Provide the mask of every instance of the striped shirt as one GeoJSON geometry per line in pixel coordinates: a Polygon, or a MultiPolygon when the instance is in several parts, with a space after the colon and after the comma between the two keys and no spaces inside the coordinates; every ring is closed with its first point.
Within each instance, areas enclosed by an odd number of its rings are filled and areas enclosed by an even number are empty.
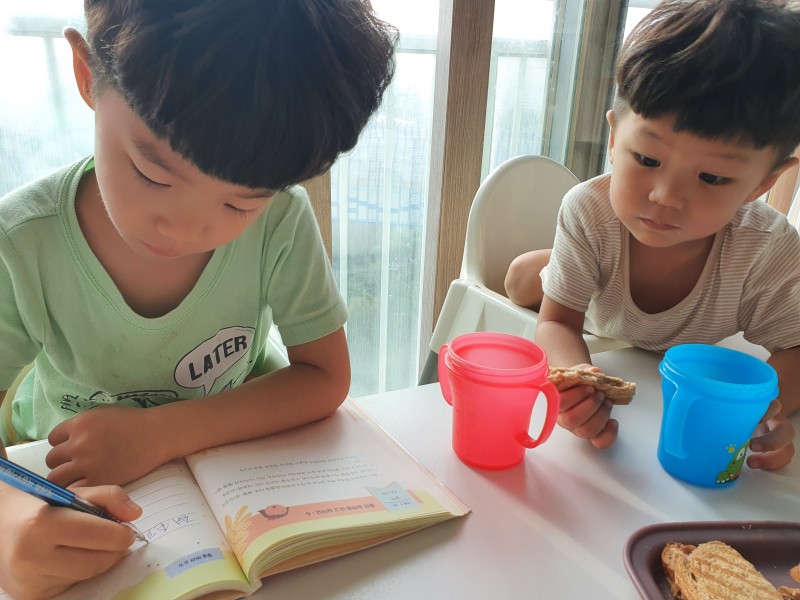
{"type": "Polygon", "coordinates": [[[693,290],[678,304],[663,312],[648,314],[637,308],[630,295],[628,249],[629,233],[614,214],[609,201],[610,175],[605,174],[580,184],[568,192],[560,209],[552,257],[542,276],[544,293],[562,305],[586,315],[585,328],[595,334],[625,341],[634,346],[659,352],[681,343],[715,343],[742,330],[747,340],[772,352],[800,345],[800,236],[782,214],[759,200],[745,204],[726,227],[717,233],[705,266],[693,290]]]}

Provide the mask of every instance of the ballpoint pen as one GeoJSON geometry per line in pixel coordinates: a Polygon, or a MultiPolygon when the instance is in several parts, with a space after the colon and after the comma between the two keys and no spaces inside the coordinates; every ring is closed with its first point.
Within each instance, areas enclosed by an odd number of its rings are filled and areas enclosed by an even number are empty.
{"type": "Polygon", "coordinates": [[[55,484],[40,476],[12,462],[0,457],[0,481],[10,486],[32,495],[44,501],[53,506],[69,508],[116,522],[129,527],[140,541],[147,542],[146,538],[133,524],[119,520],[108,513],[104,510],[81,498],[72,492],[55,484]]]}

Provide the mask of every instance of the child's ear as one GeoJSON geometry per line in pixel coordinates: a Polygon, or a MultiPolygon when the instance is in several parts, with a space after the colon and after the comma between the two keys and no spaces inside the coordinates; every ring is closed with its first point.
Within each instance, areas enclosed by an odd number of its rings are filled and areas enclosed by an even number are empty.
{"type": "Polygon", "coordinates": [[[784,171],[793,167],[799,163],[798,158],[793,156],[789,158],[770,172],[759,185],[747,198],[744,202],[750,202],[759,198],[773,187],[777,180],[784,171]]]}
{"type": "Polygon", "coordinates": [[[613,157],[614,135],[614,131],[615,115],[613,110],[609,110],[606,114],[606,118],[610,126],[608,144],[608,160],[610,164],[613,164],[613,157]]]}
{"type": "Polygon", "coordinates": [[[90,61],[90,51],[87,43],[81,34],[75,28],[68,28],[64,30],[64,36],[72,48],[74,73],[79,92],[81,96],[89,107],[94,109],[93,78],[89,65],[90,61]]]}

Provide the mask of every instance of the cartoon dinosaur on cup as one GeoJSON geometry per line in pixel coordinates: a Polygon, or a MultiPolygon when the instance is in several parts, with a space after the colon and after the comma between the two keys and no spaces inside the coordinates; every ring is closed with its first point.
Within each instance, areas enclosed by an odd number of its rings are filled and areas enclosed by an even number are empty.
{"type": "Polygon", "coordinates": [[[717,475],[716,482],[718,484],[725,484],[733,482],[738,477],[743,466],[746,455],[747,446],[747,442],[737,449],[734,457],[724,470],[717,475]]]}

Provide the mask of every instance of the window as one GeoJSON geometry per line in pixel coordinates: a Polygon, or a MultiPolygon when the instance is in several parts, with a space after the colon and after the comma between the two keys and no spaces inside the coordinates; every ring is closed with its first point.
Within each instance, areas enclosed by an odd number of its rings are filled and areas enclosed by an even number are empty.
{"type": "Polygon", "coordinates": [[[356,396],[413,385],[416,380],[416,361],[419,345],[420,295],[432,125],[438,3],[430,0],[375,0],[372,4],[381,17],[399,28],[400,37],[396,60],[396,74],[381,107],[365,129],[356,148],[338,160],[331,171],[333,238],[333,264],[340,288],[351,314],[346,325],[353,370],[351,394],[356,396]]]}
{"type": "MultiPolygon", "coordinates": [[[[400,29],[396,76],[379,111],[368,124],[356,148],[338,160],[331,172],[333,268],[351,314],[347,326],[353,369],[352,396],[356,396],[415,385],[421,345],[426,345],[430,330],[421,323],[423,295],[433,293],[422,286],[424,265],[437,259],[424,253],[431,159],[439,4],[436,0],[372,0],[377,13],[400,29]]],[[[594,48],[612,48],[619,33],[625,35],[656,3],[651,0],[572,0],[495,0],[494,36],[491,53],[482,176],[507,159],[523,153],[545,154],[565,163],[583,179],[602,170],[605,161],[604,114],[611,96],[598,93],[598,83],[610,90],[611,55],[593,56],[594,48]]],[[[6,84],[0,90],[0,194],[93,152],[93,116],[74,89],[70,50],[61,33],[65,25],[82,23],[82,0],[30,0],[0,3],[0,63],[6,84]]],[[[795,207],[794,218],[800,220],[800,208],[795,207]]]]}
{"type": "Polygon", "coordinates": [[[545,147],[545,127],[549,77],[551,70],[552,39],[556,6],[554,1],[522,2],[518,0],[498,0],[495,5],[495,12],[484,149],[483,176],[508,159],[521,154],[541,154],[545,147]]]}
{"type": "Polygon", "coordinates": [[[29,0],[21,3],[5,2],[0,9],[0,65],[5,83],[0,91],[0,150],[3,159],[0,163],[0,195],[92,152],[93,144],[93,116],[77,93],[72,75],[71,52],[61,33],[66,24],[78,25],[84,21],[82,0],[29,0]]]}

